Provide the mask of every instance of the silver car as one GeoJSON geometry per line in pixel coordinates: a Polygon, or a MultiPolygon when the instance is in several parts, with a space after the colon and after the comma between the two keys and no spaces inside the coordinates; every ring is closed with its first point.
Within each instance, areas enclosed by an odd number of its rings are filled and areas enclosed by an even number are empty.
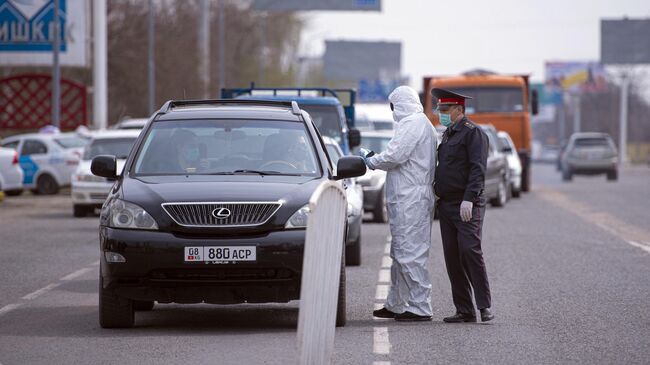
{"type": "Polygon", "coordinates": [[[560,165],[562,173],[562,177],[564,181],[570,181],[575,174],[593,175],[596,174],[606,174],[608,180],[615,181],[618,177],[618,153],[615,145],[611,137],[605,133],[599,133],[592,132],[588,133],[574,133],[571,137],[560,158],[560,165]]]}
{"type": "MultiPolygon", "coordinates": [[[[357,179],[363,188],[364,199],[363,203],[364,211],[373,213],[373,222],[384,223],[388,222],[388,216],[385,201],[385,191],[386,171],[380,170],[374,170],[368,169],[365,175],[357,179]]],[[[373,151],[379,153],[385,150],[394,133],[393,131],[362,131],[361,136],[361,142],[360,146],[373,151]]]]}

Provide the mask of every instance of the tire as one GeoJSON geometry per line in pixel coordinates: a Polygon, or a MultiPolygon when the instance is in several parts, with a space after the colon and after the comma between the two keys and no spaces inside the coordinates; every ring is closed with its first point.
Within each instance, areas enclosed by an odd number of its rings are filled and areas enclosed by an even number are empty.
{"type": "Polygon", "coordinates": [[[506,185],[507,185],[504,180],[505,179],[501,179],[498,186],[497,195],[496,197],[490,200],[490,204],[495,207],[503,207],[507,201],[507,191],[506,185]]]}
{"type": "Polygon", "coordinates": [[[48,174],[44,174],[39,177],[37,181],[37,186],[36,190],[37,190],[39,195],[53,195],[59,193],[59,187],[57,182],[52,176],[48,174]]]}
{"type": "Polygon", "coordinates": [[[73,216],[78,218],[87,216],[89,210],[88,210],[86,206],[80,205],[73,205],[73,216]]]}
{"type": "Polygon", "coordinates": [[[511,188],[512,196],[512,197],[516,198],[520,198],[521,196],[521,191],[520,189],[516,189],[513,187],[511,188]]]}
{"type": "Polygon", "coordinates": [[[564,168],[562,172],[562,180],[566,182],[567,182],[572,180],[572,172],[568,169],[564,168]]]}
{"type": "Polygon", "coordinates": [[[133,303],[133,307],[134,311],[151,311],[154,307],[154,301],[144,301],[134,300],[133,303]]]}
{"type": "Polygon", "coordinates": [[[359,234],[359,237],[353,242],[349,245],[346,245],[345,250],[345,259],[346,265],[351,266],[361,266],[361,234],[359,234]]]}
{"type": "Polygon", "coordinates": [[[9,196],[18,196],[22,194],[23,193],[23,189],[14,189],[16,190],[11,190],[5,191],[6,195],[9,196]]]}
{"type": "Polygon", "coordinates": [[[525,192],[529,192],[531,187],[531,168],[529,160],[524,163],[522,160],[522,174],[521,191],[525,192]]]}
{"type": "Polygon", "coordinates": [[[99,288],[99,323],[102,328],[128,328],[133,327],[135,320],[133,301],[129,299],[120,297],[116,295],[111,291],[103,288],[103,280],[100,273],[99,288]]]}
{"type": "Polygon", "coordinates": [[[373,222],[378,223],[384,223],[388,222],[388,215],[386,206],[385,201],[385,193],[383,189],[382,190],[379,201],[376,204],[373,210],[373,222]]]}
{"type": "Polygon", "coordinates": [[[617,170],[614,170],[607,172],[607,180],[610,181],[617,181],[618,177],[618,172],[617,170]]]}
{"type": "Polygon", "coordinates": [[[344,327],[347,321],[346,306],[346,284],[345,255],[342,255],[341,269],[339,283],[338,299],[337,304],[336,323],[336,327],[344,327]]]}

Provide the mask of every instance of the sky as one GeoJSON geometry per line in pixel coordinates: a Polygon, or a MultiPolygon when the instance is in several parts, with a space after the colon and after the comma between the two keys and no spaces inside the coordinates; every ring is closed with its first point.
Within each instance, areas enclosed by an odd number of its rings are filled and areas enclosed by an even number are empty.
{"type": "Polygon", "coordinates": [[[306,22],[301,41],[301,56],[318,56],[324,52],[324,40],[402,41],[402,73],[409,78],[411,86],[421,89],[423,75],[451,75],[477,68],[492,70],[501,73],[516,73],[531,74],[534,81],[544,80],[544,61],[587,61],[600,59],[600,19],[619,19],[625,16],[632,18],[650,18],[650,0],[524,0],[456,1],[446,2],[435,0],[382,0],[382,12],[304,12],[302,16],[306,22]]]}

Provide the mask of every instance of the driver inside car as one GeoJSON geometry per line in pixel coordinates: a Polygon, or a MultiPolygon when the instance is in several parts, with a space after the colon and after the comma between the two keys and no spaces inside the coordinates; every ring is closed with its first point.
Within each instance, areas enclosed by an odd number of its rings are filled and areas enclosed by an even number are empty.
{"type": "Polygon", "coordinates": [[[197,136],[192,132],[186,129],[179,129],[172,135],[172,142],[174,146],[176,146],[177,163],[178,169],[186,173],[190,173],[205,172],[208,167],[208,162],[205,158],[205,149],[202,150],[201,146],[198,142],[197,136]]]}

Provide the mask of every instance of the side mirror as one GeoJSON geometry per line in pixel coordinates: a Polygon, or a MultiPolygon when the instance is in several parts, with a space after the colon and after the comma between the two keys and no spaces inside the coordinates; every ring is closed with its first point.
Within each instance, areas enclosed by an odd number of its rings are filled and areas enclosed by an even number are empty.
{"type": "Polygon", "coordinates": [[[335,180],[339,180],[349,178],[363,176],[366,172],[366,165],[362,157],[356,156],[344,156],[339,159],[337,165],[337,176],[334,177],[335,180]]]}
{"type": "Polygon", "coordinates": [[[93,158],[91,165],[91,171],[94,175],[111,179],[115,179],[117,176],[117,164],[116,157],[111,155],[100,155],[93,158]]]}
{"type": "Polygon", "coordinates": [[[532,115],[537,115],[539,111],[539,102],[538,91],[536,90],[532,90],[531,93],[531,111],[532,115]]]}
{"type": "Polygon", "coordinates": [[[359,130],[355,128],[351,128],[348,132],[348,141],[350,149],[351,149],[360,145],[361,141],[361,135],[359,130]]]}

